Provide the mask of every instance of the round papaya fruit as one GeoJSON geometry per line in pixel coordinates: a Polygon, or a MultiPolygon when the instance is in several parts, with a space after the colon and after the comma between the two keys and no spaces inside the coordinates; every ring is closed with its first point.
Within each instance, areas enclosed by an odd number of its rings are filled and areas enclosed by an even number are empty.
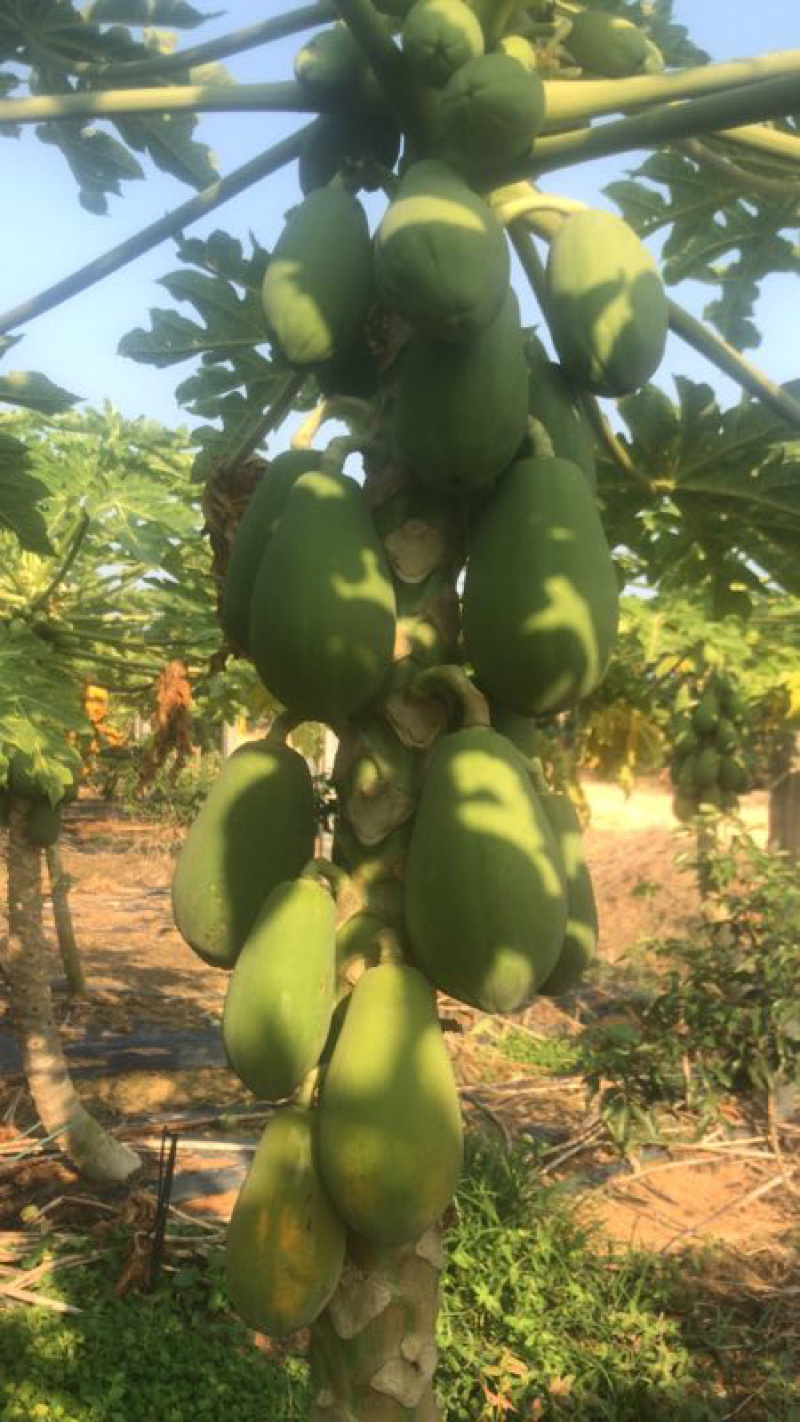
{"type": "Polygon", "coordinates": [[[621,17],[594,10],[584,9],[574,16],[569,34],[565,37],[564,44],[577,65],[588,72],[609,77],[628,77],[644,71],[652,72],[655,47],[635,24],[621,17]]]}
{"type": "Polygon", "coordinates": [[[470,175],[492,175],[527,152],[543,125],[545,116],[545,90],[538,73],[529,71],[510,54],[497,52],[479,56],[463,64],[451,77],[443,89],[440,116],[445,152],[452,163],[470,175]]]}
{"type": "Polygon", "coordinates": [[[422,83],[437,87],[442,87],[461,65],[484,52],[484,39],[480,22],[464,0],[416,0],[405,18],[401,34],[402,48],[415,75],[422,83]]]}

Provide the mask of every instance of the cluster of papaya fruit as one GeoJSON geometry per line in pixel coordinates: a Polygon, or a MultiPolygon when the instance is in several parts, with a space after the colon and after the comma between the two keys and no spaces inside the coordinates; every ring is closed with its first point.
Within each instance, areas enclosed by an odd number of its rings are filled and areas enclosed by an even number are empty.
{"type": "Polygon", "coordinates": [[[670,772],[675,791],[673,806],[676,817],[682,821],[691,820],[703,807],[735,812],[740,794],[748,790],[751,777],[747,741],[745,709],[736,687],[717,670],[699,682],[683,686],[678,695],[672,727],[673,750],[670,762],[670,772]]]}
{"type": "Polygon", "coordinates": [[[485,1012],[510,1012],[574,986],[596,949],[597,913],[574,806],[543,783],[530,740],[538,722],[573,708],[604,676],[617,631],[618,584],[595,499],[594,442],[582,394],[625,394],[647,380],[660,360],[666,335],[666,300],[652,260],[631,230],[611,213],[582,211],[568,215],[551,239],[544,303],[558,361],[522,326],[503,221],[484,193],[534,143],[547,115],[534,49],[522,34],[489,35],[476,0],[386,0],[387,32],[398,32],[410,91],[421,104],[425,143],[408,143],[396,175],[401,136],[360,49],[343,24],[321,31],[296,55],[295,76],[325,107],[344,92],[363,101],[357,112],[323,113],[311,128],[298,167],[303,199],[289,214],[265,270],[263,300],[268,337],[288,365],[314,375],[323,394],[359,407],[365,482],[343,472],[342,444],[279,454],[256,486],[231,546],[221,614],[226,633],[292,719],[327,722],[340,738],[334,867],[315,861],[312,783],[302,758],[275,735],[240,749],[226,762],[181,851],[172,884],[176,926],[203,959],[231,971],[222,1028],[230,1065],[263,1100],[295,1100],[270,1121],[233,1212],[228,1237],[228,1284],[234,1304],[251,1326],[278,1335],[312,1321],[330,1298],[342,1269],[346,1230],[375,1250],[413,1242],[439,1218],[455,1189],[462,1159],[462,1129],[454,1076],[436,1010],[436,989],[485,1012]],[[373,234],[357,192],[380,187],[390,200],[373,234]],[[454,691],[464,714],[457,730],[424,709],[454,691]]]}

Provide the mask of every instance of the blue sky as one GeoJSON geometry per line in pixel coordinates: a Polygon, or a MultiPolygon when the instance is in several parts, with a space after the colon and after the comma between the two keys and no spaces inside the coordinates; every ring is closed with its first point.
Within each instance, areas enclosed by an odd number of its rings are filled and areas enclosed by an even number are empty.
{"type": "MultiPolygon", "coordinates": [[[[188,188],[149,166],[146,181],[126,185],[126,196],[112,200],[108,217],[91,216],[80,209],[75,183],[59,154],[26,131],[21,140],[0,139],[0,178],[4,199],[0,271],[0,310],[17,304],[192,196],[188,188]]],[[[123,271],[31,323],[2,367],[41,370],[94,405],[108,398],[129,418],[144,414],[170,426],[191,423],[174,399],[173,388],[191,372],[189,363],[159,372],[116,355],[119,338],[134,326],[147,326],[147,308],[171,304],[156,279],[176,267],[173,244],[165,243],[123,271]]],[[[754,5],[737,0],[675,0],[675,19],[687,25],[694,40],[717,60],[798,47],[797,7],[793,0],[760,0],[754,5]]],[[[299,196],[293,169],[288,169],[236,199],[190,230],[200,236],[220,226],[246,242],[251,231],[269,248],[280,230],[284,212],[299,196]]],[[[775,276],[766,284],[758,316],[764,339],[752,358],[778,382],[800,376],[797,342],[798,279],[775,276]]],[[[297,115],[210,115],[202,117],[198,135],[215,150],[221,175],[227,173],[305,120],[297,115]]],[[[601,187],[636,164],[630,154],[550,176],[549,189],[607,205],[601,187]]],[[[300,42],[296,37],[229,60],[229,70],[244,83],[290,78],[292,57],[300,42]]],[[[657,380],[670,388],[670,373],[682,373],[713,383],[725,405],[738,399],[736,387],[672,337],[657,380]]],[[[289,0],[254,5],[251,0],[231,0],[223,17],[178,38],[182,47],[289,9],[289,0]]],[[[681,302],[699,313],[708,290],[685,284],[674,292],[681,302]]],[[[219,10],[210,0],[193,0],[199,10],[219,10]]],[[[272,452],[285,444],[286,434],[277,436],[272,452]]]]}

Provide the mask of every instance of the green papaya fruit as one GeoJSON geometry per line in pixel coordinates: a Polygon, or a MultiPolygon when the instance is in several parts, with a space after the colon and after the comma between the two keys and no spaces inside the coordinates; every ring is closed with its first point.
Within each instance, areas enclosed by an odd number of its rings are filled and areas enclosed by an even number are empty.
{"type": "Polygon", "coordinates": [[[263,304],[268,330],[289,363],[302,368],[324,362],[343,352],[355,339],[362,326],[373,296],[371,239],[365,213],[356,199],[338,184],[310,192],[297,207],[292,210],[267,265],[262,288],[263,304]]]}
{"type": "Polygon", "coordinates": [[[374,397],[380,386],[381,373],[376,354],[361,332],[352,345],[340,355],[316,368],[314,374],[322,396],[329,397],[346,396],[369,400],[374,397]]]}
{"type": "Polygon", "coordinates": [[[257,671],[268,690],[292,712],[306,719],[335,723],[359,709],[376,694],[391,664],[395,630],[395,599],[390,573],[360,486],[347,475],[315,471],[301,475],[290,490],[282,515],[260,563],[252,592],[249,643],[257,671]]]}
{"type": "Polygon", "coordinates": [[[416,78],[422,83],[437,87],[443,86],[454,72],[468,60],[482,54],[484,49],[484,38],[480,23],[464,0],[416,0],[404,20],[401,37],[403,51],[416,78]]]}
{"type": "Polygon", "coordinates": [[[552,457],[517,460],[500,478],[471,530],[463,595],[463,627],[466,652],[480,685],[492,701],[522,715],[546,715],[565,709],[593,690],[604,674],[615,641],[618,615],[618,590],[614,568],[592,494],[580,469],[569,461],[552,457]]]}
{"type": "Polygon", "coordinates": [[[556,997],[571,990],[577,985],[596,954],[598,933],[598,915],[591,878],[584,854],[582,831],[576,810],[568,795],[548,793],[539,795],[539,799],[556,838],[566,875],[568,910],[566,931],[556,964],[538,991],[545,996],[556,997]]]}
{"type": "Polygon", "coordinates": [[[747,772],[742,761],[733,755],[727,754],[722,756],[719,768],[718,783],[723,791],[737,794],[743,792],[747,785],[747,772]]]}
{"type": "Polygon", "coordinates": [[[323,1085],[318,1111],[318,1160],[320,1173],[332,1202],[348,1225],[367,1240],[396,1245],[417,1240],[441,1215],[457,1187],[463,1157],[462,1126],[453,1070],[437,1016],[434,992],[416,968],[403,964],[384,963],[366,971],[354,986],[323,1085]]]}
{"type": "Polygon", "coordinates": [[[540,422],[551,442],[553,455],[570,460],[582,470],[592,491],[596,491],[597,479],[594,436],[588,421],[577,403],[576,394],[570,386],[564,371],[558,363],[549,360],[541,343],[536,340],[528,340],[528,359],[530,374],[528,389],[528,414],[540,422]]]}
{"type": "Polygon", "coordinates": [[[248,651],[248,636],[251,596],[260,558],[274,531],[291,487],[300,475],[318,466],[320,455],[315,450],[288,450],[272,460],[253,491],[237,529],[230,552],[223,593],[222,616],[223,627],[235,645],[243,651],[248,651]]]}
{"type": "Polygon", "coordinates": [[[633,391],[645,383],[656,370],[662,358],[668,330],[668,310],[665,292],[652,255],[629,226],[619,217],[611,212],[589,210],[573,213],[565,219],[552,240],[546,270],[549,320],[555,345],[572,382],[601,395],[620,396],[633,391]]]}
{"type": "Polygon", "coordinates": [[[17,750],[10,756],[8,771],[8,790],[14,794],[33,800],[39,800],[45,797],[44,781],[41,773],[35,770],[32,756],[26,752],[17,750]]]}
{"type": "MultiPolygon", "coordinates": [[[[367,111],[357,114],[322,114],[313,123],[303,142],[298,162],[299,183],[304,196],[319,188],[325,187],[346,167],[373,162],[387,169],[393,169],[400,150],[400,132],[390,116],[367,111]]],[[[371,191],[377,179],[366,179],[360,185],[371,191]]]]}
{"type": "Polygon", "coordinates": [[[420,336],[413,337],[402,352],[392,414],[392,433],[398,457],[420,483],[445,492],[469,491],[492,482],[513,458],[525,435],[528,415],[527,368],[516,295],[509,290],[497,316],[483,331],[465,342],[447,344],[420,336]]]}
{"type": "Polygon", "coordinates": [[[722,753],[729,753],[737,748],[740,742],[740,736],[734,722],[722,715],[717,722],[714,731],[715,744],[722,753]]]}
{"type": "Polygon", "coordinates": [[[318,1061],[328,1033],[334,1005],[335,945],[335,905],[328,889],[311,878],[303,877],[276,886],[260,909],[238,957],[228,984],[221,1031],[227,1059],[233,1071],[258,1098],[275,1102],[291,1095],[318,1061]]]}
{"type": "Polygon", "coordinates": [[[642,72],[652,72],[654,46],[637,26],[625,19],[599,11],[584,10],[577,13],[572,20],[572,26],[563,43],[578,66],[590,73],[610,77],[627,77],[642,72]]]}
{"type": "Polygon", "coordinates": [[[721,765],[721,758],[719,752],[711,746],[706,746],[694,757],[693,766],[694,785],[697,790],[705,790],[717,784],[721,765]]]}
{"type": "Polygon", "coordinates": [[[695,771],[696,755],[690,752],[681,762],[675,778],[678,790],[690,796],[694,794],[696,787],[695,771]]]}
{"type": "Polygon", "coordinates": [[[705,787],[697,792],[697,799],[700,807],[704,808],[723,809],[724,793],[717,784],[712,784],[705,787]]]}
{"type": "Polygon", "coordinates": [[[39,799],[31,804],[26,821],[26,834],[30,843],[39,848],[47,848],[56,843],[60,832],[60,815],[58,807],[52,805],[48,799],[39,799]]]}
{"type": "Polygon", "coordinates": [[[265,739],[243,744],[226,759],[179,852],[172,881],[172,905],[175,924],[184,939],[204,961],[218,967],[231,968],[267,895],[282,881],[298,876],[312,855],[316,830],[313,783],[305,759],[291,748],[265,739]]]}
{"type": "Polygon", "coordinates": [[[496,52],[479,56],[461,65],[448,81],[442,92],[440,119],[445,153],[448,159],[471,175],[492,175],[528,152],[545,119],[545,88],[538,73],[528,70],[512,55],[496,52]]]}
{"type": "Polygon", "coordinates": [[[682,823],[687,823],[695,817],[698,811],[698,806],[696,798],[693,793],[679,791],[673,799],[673,812],[676,818],[682,823]]]}
{"type": "Polygon", "coordinates": [[[689,728],[683,730],[675,736],[674,745],[675,751],[682,757],[692,754],[698,749],[699,743],[697,736],[693,729],[689,728]]]}
{"type": "Polygon", "coordinates": [[[247,1326],[272,1337],[282,1337],[312,1323],[329,1301],[340,1279],[345,1253],[345,1230],[320,1181],[314,1159],[314,1122],[312,1113],[295,1105],[281,1111],[268,1122],[234,1206],[227,1231],[225,1261],[227,1290],[234,1308],[247,1326]]]}
{"type": "Polygon", "coordinates": [[[376,282],[381,299],[419,331],[437,340],[464,340],[489,325],[499,311],[507,291],[510,275],[510,259],[503,228],[487,204],[445,163],[430,158],[413,164],[405,173],[376,233],[374,256],[376,282]]]}
{"type": "Polygon", "coordinates": [[[708,735],[715,731],[719,717],[719,703],[717,695],[711,688],[703,693],[692,712],[692,723],[696,732],[701,735],[708,735]]]}
{"type": "Polygon", "coordinates": [[[491,711],[492,727],[513,743],[527,761],[540,754],[541,749],[540,732],[535,718],[519,715],[502,707],[492,706],[491,711]]]}
{"type": "Polygon", "coordinates": [[[485,1012],[512,1012],[528,1004],[553,970],[564,939],[568,913],[565,871],[552,829],[532,785],[525,760],[509,740],[490,728],[472,727],[442,737],[431,751],[411,836],[406,869],[406,925],[415,960],[437,988],[485,1012]]]}
{"type": "Polygon", "coordinates": [[[9,792],[5,789],[0,787],[0,828],[7,828],[9,817],[9,792]]]}
{"type": "Polygon", "coordinates": [[[298,83],[318,94],[327,95],[349,90],[359,84],[366,66],[363,51],[347,26],[340,23],[316,32],[298,51],[293,62],[293,72],[298,83]]]}

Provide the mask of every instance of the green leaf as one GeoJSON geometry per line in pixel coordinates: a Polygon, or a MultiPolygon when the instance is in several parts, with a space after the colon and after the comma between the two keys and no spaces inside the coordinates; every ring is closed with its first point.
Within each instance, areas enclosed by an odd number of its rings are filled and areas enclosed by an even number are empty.
{"type": "Polygon", "coordinates": [[[210,12],[203,14],[181,0],[96,0],[87,8],[87,18],[96,22],[107,22],[141,26],[166,26],[178,28],[193,28],[207,20],[219,17],[223,12],[210,12]]]}
{"type": "Polygon", "coordinates": [[[219,172],[209,147],[192,139],[192,135],[197,123],[195,115],[184,113],[174,113],[136,118],[121,118],[114,121],[117,130],[129,146],[139,152],[146,153],[161,170],[170,173],[181,181],[200,190],[218,180],[219,172]]]}
{"type": "Polygon", "coordinates": [[[0,530],[13,533],[21,546],[33,553],[48,554],[51,550],[45,521],[38,507],[47,493],[46,486],[30,474],[31,459],[28,450],[23,442],[0,430],[0,530]]]}
{"type": "Polygon", "coordinates": [[[74,395],[53,383],[42,373],[13,371],[0,377],[0,402],[37,410],[46,414],[54,414],[63,412],[81,398],[74,395]]]}

